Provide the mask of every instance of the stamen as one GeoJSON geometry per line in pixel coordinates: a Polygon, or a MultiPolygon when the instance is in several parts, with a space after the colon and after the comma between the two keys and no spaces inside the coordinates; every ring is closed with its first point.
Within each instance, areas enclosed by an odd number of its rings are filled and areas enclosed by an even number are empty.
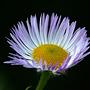
{"type": "Polygon", "coordinates": [[[33,50],[32,55],[33,58],[38,64],[39,62],[42,58],[42,64],[44,64],[44,60],[46,62],[48,66],[51,64],[54,66],[54,64],[55,66],[57,62],[59,67],[60,66],[61,66],[64,60],[67,58],[68,54],[64,49],[56,45],[50,44],[43,44],[45,45],[41,45],[33,50]]]}

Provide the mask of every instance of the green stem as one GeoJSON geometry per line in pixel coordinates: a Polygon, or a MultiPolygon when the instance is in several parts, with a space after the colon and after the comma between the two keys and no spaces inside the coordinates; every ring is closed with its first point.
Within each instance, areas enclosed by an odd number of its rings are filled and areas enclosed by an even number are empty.
{"type": "Polygon", "coordinates": [[[28,86],[25,90],[29,90],[31,87],[32,86],[28,86]]]}
{"type": "Polygon", "coordinates": [[[42,72],[39,83],[38,84],[35,90],[43,90],[50,76],[51,71],[50,73],[49,71],[46,71],[42,72]]]}

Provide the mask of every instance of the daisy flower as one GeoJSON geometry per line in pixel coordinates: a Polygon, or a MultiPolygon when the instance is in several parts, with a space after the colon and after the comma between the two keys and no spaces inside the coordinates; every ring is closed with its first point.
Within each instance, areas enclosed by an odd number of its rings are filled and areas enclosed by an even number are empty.
{"type": "Polygon", "coordinates": [[[23,22],[19,22],[16,26],[13,27],[10,34],[11,38],[9,39],[8,37],[7,42],[11,45],[9,46],[17,52],[15,54],[10,52],[10,61],[6,61],[3,63],[9,63],[12,65],[23,65],[23,67],[30,68],[37,68],[38,71],[42,71],[47,70],[57,74],[59,72],[63,70],[66,70],[71,67],[83,60],[83,58],[89,54],[90,54],[90,52],[86,52],[89,48],[89,42],[90,38],[87,37],[87,32],[85,28],[86,27],[82,28],[75,29],[76,25],[76,21],[71,23],[68,17],[66,17],[62,20],[61,21],[61,16],[59,17],[53,13],[51,16],[43,14],[40,16],[40,20],[37,22],[36,14],[35,16],[30,16],[30,18],[28,18],[25,24],[23,22]]]}

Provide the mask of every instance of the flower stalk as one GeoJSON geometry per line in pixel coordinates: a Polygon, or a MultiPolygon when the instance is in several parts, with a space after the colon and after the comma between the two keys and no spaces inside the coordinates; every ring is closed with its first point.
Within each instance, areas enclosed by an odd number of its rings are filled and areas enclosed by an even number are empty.
{"type": "Polygon", "coordinates": [[[48,81],[51,74],[51,72],[49,71],[45,71],[43,72],[42,72],[39,83],[38,84],[35,90],[43,90],[47,82],[48,81]]]}

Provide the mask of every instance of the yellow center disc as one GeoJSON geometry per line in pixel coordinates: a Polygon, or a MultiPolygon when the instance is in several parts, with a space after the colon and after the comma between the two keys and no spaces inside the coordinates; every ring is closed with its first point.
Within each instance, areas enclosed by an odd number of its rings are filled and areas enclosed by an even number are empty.
{"type": "Polygon", "coordinates": [[[44,60],[46,62],[49,67],[50,64],[55,65],[58,63],[58,66],[62,66],[61,65],[66,58],[67,58],[68,54],[64,49],[56,45],[50,44],[43,44],[45,45],[41,45],[33,50],[32,55],[33,58],[38,64],[41,59],[43,64],[44,64],[44,60]]]}

